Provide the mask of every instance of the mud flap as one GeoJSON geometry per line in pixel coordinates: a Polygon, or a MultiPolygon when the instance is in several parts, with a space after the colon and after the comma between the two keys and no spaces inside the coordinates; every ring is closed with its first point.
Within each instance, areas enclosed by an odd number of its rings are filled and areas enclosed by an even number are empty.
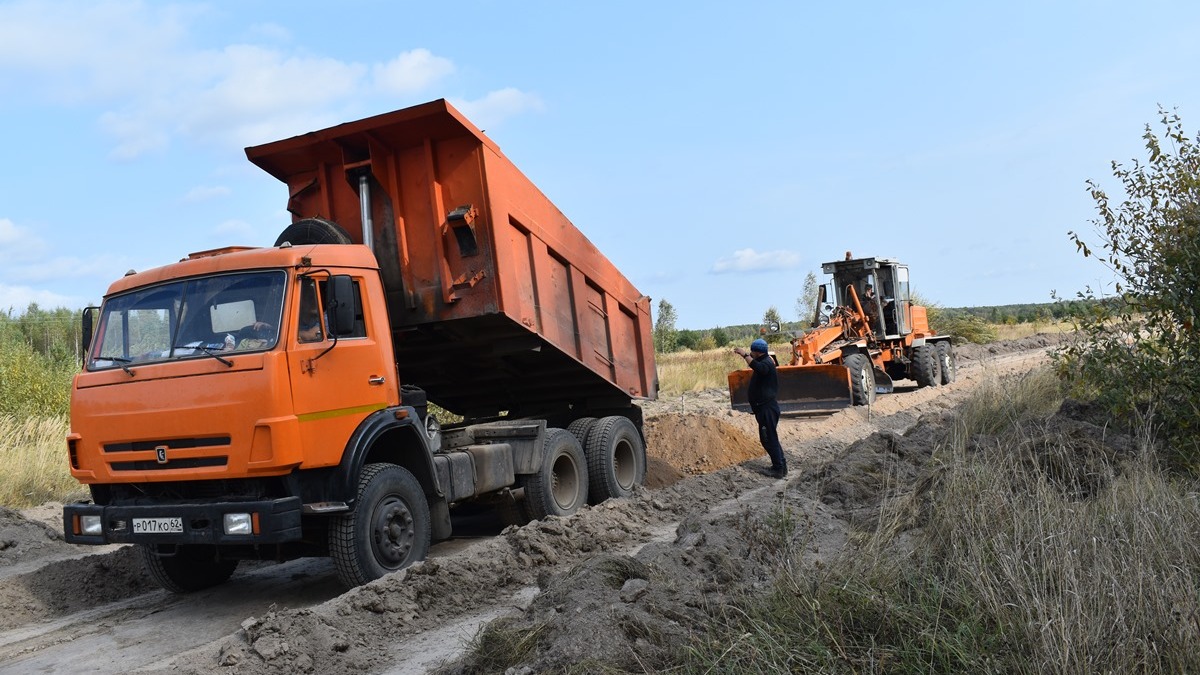
{"type": "MultiPolygon", "coordinates": [[[[853,401],[849,368],[839,365],[815,365],[811,366],[781,366],[777,368],[779,390],[777,399],[782,412],[815,412],[834,411],[851,406],[853,401]]],[[[749,368],[728,373],[728,380],[732,409],[749,413],[748,388],[752,372],[749,368]]]]}

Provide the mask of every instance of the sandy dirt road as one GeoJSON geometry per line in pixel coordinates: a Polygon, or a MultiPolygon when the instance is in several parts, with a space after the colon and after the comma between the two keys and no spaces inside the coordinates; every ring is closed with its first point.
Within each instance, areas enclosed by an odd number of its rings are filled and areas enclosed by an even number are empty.
{"type": "MultiPolygon", "coordinates": [[[[428,562],[349,592],[340,587],[327,560],[309,559],[280,564],[244,565],[227,585],[182,597],[156,588],[131,548],[96,551],[62,543],[54,504],[24,513],[0,512],[0,666],[0,673],[198,673],[339,672],[425,673],[454,658],[481,626],[499,616],[518,613],[546,595],[551,579],[598,557],[687,547],[686,522],[731,518],[757,501],[777,499],[787,490],[755,470],[765,464],[751,415],[730,411],[724,391],[705,391],[646,404],[649,468],[646,489],[632,499],[607,502],[570,517],[505,529],[489,516],[462,516],[456,525],[456,539],[435,546],[428,562]]],[[[960,403],[980,382],[1027,372],[1042,363],[1056,336],[1036,337],[986,348],[969,345],[960,349],[957,382],[924,390],[902,381],[893,395],[880,397],[871,409],[856,408],[821,417],[785,416],[779,430],[795,479],[833,459],[857,441],[881,434],[905,435],[960,403]]],[[[824,550],[835,550],[846,537],[845,525],[814,500],[809,516],[822,524],[824,550]]]]}

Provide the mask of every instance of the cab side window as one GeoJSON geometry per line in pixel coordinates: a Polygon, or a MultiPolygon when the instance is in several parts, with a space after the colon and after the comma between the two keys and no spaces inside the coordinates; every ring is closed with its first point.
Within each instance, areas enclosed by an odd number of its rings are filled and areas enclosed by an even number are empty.
{"type": "MultiPolygon", "coordinates": [[[[353,307],[353,324],[348,327],[339,327],[338,339],[365,338],[367,334],[361,298],[361,291],[359,283],[356,279],[353,283],[353,290],[352,297],[343,301],[349,300],[353,307]]],[[[326,337],[332,337],[332,313],[329,308],[328,283],[324,280],[317,282],[321,305],[325,310],[322,315],[324,319],[323,326],[326,337]]]]}
{"type": "Polygon", "coordinates": [[[298,322],[298,340],[302,343],[319,342],[325,340],[327,333],[327,322],[324,320],[318,300],[318,292],[313,280],[307,278],[301,280],[300,299],[300,308],[298,322]]]}

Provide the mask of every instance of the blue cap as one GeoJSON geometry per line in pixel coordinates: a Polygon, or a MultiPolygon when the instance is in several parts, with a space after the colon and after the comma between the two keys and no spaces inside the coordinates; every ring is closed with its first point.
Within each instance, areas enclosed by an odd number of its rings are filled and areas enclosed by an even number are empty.
{"type": "Polygon", "coordinates": [[[751,343],[750,348],[751,352],[768,353],[768,345],[766,341],[762,339],[756,339],[751,343]]]}

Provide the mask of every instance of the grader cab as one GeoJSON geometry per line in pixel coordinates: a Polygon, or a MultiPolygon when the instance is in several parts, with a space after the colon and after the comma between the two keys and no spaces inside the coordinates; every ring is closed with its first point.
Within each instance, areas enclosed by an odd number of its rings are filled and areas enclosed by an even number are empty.
{"type": "MultiPolygon", "coordinates": [[[[811,327],[790,340],[791,361],[778,367],[780,409],[785,412],[828,412],[856,405],[871,405],[877,393],[892,393],[895,379],[914,380],[919,388],[947,384],[955,380],[955,362],[950,335],[938,335],[929,327],[926,308],[912,303],[908,266],[890,258],[855,258],[848,252],[845,259],[822,264],[823,273],[831,275],[830,283],[820,286],[811,327]]],[[[745,368],[728,374],[732,408],[749,412],[747,393],[751,371],[745,368]]]]}

